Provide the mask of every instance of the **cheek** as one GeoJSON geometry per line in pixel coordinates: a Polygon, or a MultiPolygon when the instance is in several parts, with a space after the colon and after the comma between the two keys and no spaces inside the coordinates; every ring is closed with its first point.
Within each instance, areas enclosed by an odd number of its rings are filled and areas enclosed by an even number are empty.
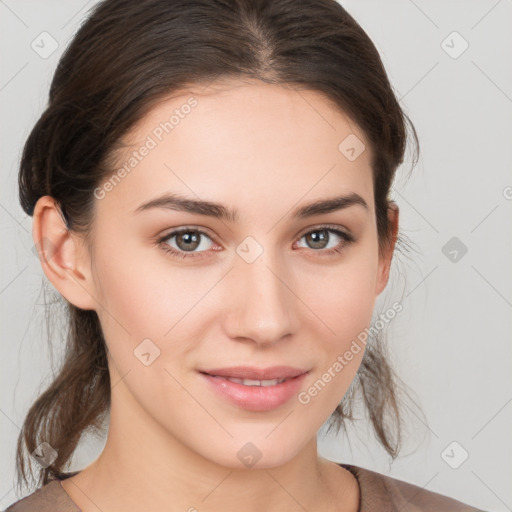
{"type": "Polygon", "coordinates": [[[338,347],[355,336],[367,327],[371,320],[376,298],[375,290],[378,267],[378,259],[376,254],[369,250],[353,250],[340,266],[322,270],[307,278],[309,279],[303,283],[302,293],[306,298],[306,302],[326,326],[330,327],[332,343],[338,347]]]}
{"type": "Polygon", "coordinates": [[[98,309],[98,314],[108,349],[112,359],[110,367],[111,377],[114,382],[118,382],[122,379],[125,385],[144,407],[157,407],[164,397],[172,396],[175,403],[186,402],[187,398],[171,375],[176,374],[176,361],[186,364],[188,353],[192,348],[194,337],[189,331],[187,337],[180,330],[180,321],[191,307],[188,303],[188,295],[183,287],[172,274],[166,274],[154,265],[148,265],[148,269],[141,269],[137,262],[140,256],[133,250],[129,258],[121,254],[116,258],[98,258],[96,262],[97,281],[100,285],[100,302],[106,307],[98,309]]]}
{"type": "MultiPolygon", "coordinates": [[[[124,246],[122,251],[116,250],[115,245],[103,244],[101,253],[95,259],[94,270],[98,300],[103,307],[102,315],[106,325],[118,324],[118,328],[125,328],[132,336],[161,337],[186,313],[188,303],[200,297],[201,290],[196,290],[192,282],[175,268],[165,265],[165,259],[159,254],[157,259],[149,257],[147,248],[124,246]]],[[[150,253],[160,250],[155,247],[150,253]]]]}
{"type": "Polygon", "coordinates": [[[116,253],[114,244],[104,244],[104,249],[95,259],[96,292],[99,301],[103,307],[98,309],[101,326],[110,352],[115,360],[118,372],[124,374],[129,370],[133,380],[139,371],[144,372],[144,381],[152,372],[147,370],[163,367],[176,367],[178,361],[187,367],[189,353],[195,349],[203,323],[197,323],[198,311],[205,302],[201,300],[217,277],[196,272],[187,272],[167,263],[164,254],[151,259],[147,249],[132,247],[116,253]],[[151,367],[145,367],[137,357],[150,352],[151,367]]]}
{"type": "Polygon", "coordinates": [[[354,256],[340,267],[334,278],[331,271],[329,279],[321,279],[321,285],[317,279],[312,298],[314,306],[310,309],[318,313],[322,326],[315,320],[317,327],[315,339],[319,341],[316,346],[317,367],[298,398],[298,402],[307,409],[312,407],[319,411],[318,416],[326,419],[341,401],[353,380],[360,366],[366,347],[366,330],[370,324],[376,299],[375,288],[378,259],[370,253],[354,252],[354,256]]]}

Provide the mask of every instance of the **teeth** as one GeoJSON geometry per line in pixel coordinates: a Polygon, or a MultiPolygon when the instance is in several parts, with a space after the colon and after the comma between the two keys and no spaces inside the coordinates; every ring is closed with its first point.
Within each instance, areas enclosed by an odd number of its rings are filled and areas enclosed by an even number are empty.
{"type": "Polygon", "coordinates": [[[235,383],[242,384],[248,386],[273,386],[281,383],[285,381],[286,379],[259,380],[246,379],[232,378],[227,378],[225,379],[235,383]]]}

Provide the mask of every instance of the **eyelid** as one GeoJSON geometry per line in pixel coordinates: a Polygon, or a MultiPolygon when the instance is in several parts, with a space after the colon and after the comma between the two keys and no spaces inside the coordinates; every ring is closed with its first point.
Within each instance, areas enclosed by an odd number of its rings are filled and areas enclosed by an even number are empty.
{"type": "Polygon", "coordinates": [[[171,228],[167,231],[165,231],[161,234],[156,235],[152,240],[161,241],[171,237],[179,234],[183,232],[191,231],[201,233],[209,238],[213,241],[215,241],[215,236],[213,235],[204,228],[196,226],[190,225],[181,226],[176,228],[171,228]]]}
{"type": "MultiPolygon", "coordinates": [[[[201,233],[209,238],[218,245],[215,236],[211,234],[204,228],[192,225],[185,225],[177,228],[172,228],[166,233],[155,236],[153,240],[161,241],[184,232],[191,231],[201,233]]],[[[330,224],[320,224],[305,228],[298,233],[294,238],[296,242],[305,235],[311,232],[323,230],[330,230],[342,232],[348,239],[353,241],[354,239],[350,232],[341,226],[330,224]]]]}
{"type": "Polygon", "coordinates": [[[299,234],[294,238],[299,239],[305,235],[311,232],[319,231],[324,230],[330,230],[343,233],[348,239],[353,240],[354,238],[349,231],[342,227],[343,226],[328,224],[320,224],[320,225],[309,227],[299,232],[299,234]]]}

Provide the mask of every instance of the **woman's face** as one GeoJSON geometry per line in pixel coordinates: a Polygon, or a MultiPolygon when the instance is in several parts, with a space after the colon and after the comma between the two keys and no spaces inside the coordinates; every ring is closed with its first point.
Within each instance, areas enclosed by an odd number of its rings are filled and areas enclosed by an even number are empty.
{"type": "Polygon", "coordinates": [[[226,86],[188,92],[159,103],[125,140],[129,145],[118,156],[115,175],[96,190],[96,214],[93,226],[93,253],[90,263],[91,308],[97,311],[109,350],[112,387],[112,417],[124,418],[126,428],[135,425],[227,468],[253,465],[269,467],[285,463],[304,449],[344,396],[360,364],[364,350],[353,351],[351,360],[342,357],[370,323],[375,300],[386,284],[389,260],[379,259],[369,146],[361,130],[317,93],[263,84],[233,83],[226,86]],[[204,373],[248,377],[251,381],[233,382],[204,373]],[[296,375],[302,375],[280,384],[251,382],[296,375]],[[316,203],[346,197],[335,208],[321,207],[316,203]],[[286,366],[274,374],[253,372],[286,366]],[[175,199],[146,206],[163,196],[175,199]],[[249,366],[245,374],[228,369],[249,366]]]}

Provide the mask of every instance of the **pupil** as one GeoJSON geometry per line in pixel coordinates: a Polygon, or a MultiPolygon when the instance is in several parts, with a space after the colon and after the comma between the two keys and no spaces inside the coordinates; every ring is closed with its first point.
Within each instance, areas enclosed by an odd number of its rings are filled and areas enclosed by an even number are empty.
{"type": "Polygon", "coordinates": [[[198,239],[198,235],[190,232],[185,232],[187,233],[182,233],[179,237],[180,241],[185,241],[185,247],[188,247],[188,249],[191,249],[190,241],[192,244],[196,244],[197,245],[191,248],[194,249],[197,247],[198,239]]]}
{"type": "MultiPolygon", "coordinates": [[[[327,235],[325,230],[321,230],[323,231],[319,231],[311,233],[310,236],[313,240],[313,245],[316,244],[320,244],[321,249],[322,247],[322,242],[325,242],[327,239],[327,235]]],[[[319,248],[319,247],[315,247],[315,248],[319,248]]]]}

